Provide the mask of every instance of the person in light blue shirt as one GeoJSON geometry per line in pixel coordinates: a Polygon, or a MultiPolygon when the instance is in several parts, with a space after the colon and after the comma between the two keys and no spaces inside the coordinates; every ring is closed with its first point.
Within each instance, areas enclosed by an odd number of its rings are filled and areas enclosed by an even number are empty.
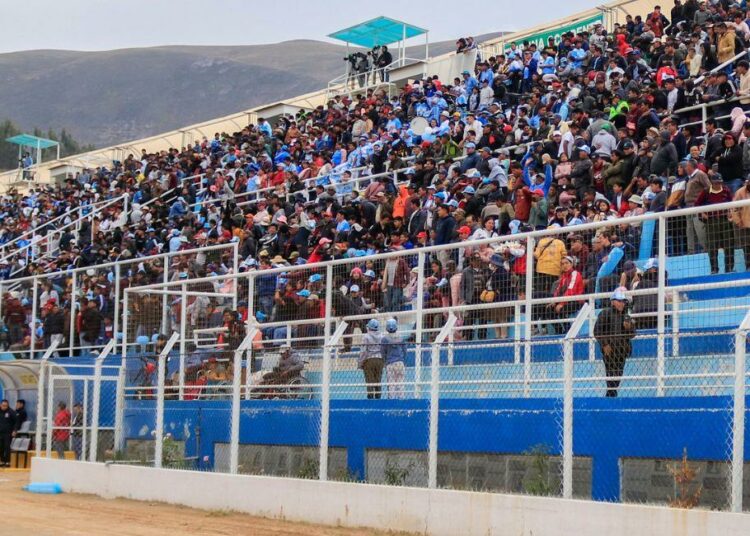
{"type": "Polygon", "coordinates": [[[381,350],[386,369],[386,376],[388,399],[399,399],[404,398],[404,390],[405,368],[406,346],[404,339],[397,333],[398,329],[398,321],[392,318],[386,321],[386,333],[382,335],[381,344],[381,350]]]}
{"type": "Polygon", "coordinates": [[[402,127],[401,120],[395,115],[395,111],[390,111],[388,115],[388,121],[386,124],[386,130],[389,132],[400,131],[402,127]]]}
{"type": "Polygon", "coordinates": [[[467,94],[471,94],[474,87],[479,87],[479,82],[468,70],[464,70],[462,74],[465,90],[467,94]]]}
{"type": "Polygon", "coordinates": [[[259,118],[259,122],[258,127],[261,132],[264,136],[268,137],[272,137],[272,128],[269,122],[263,118],[259,118]]]}
{"type": "Polygon", "coordinates": [[[547,50],[543,50],[541,54],[541,60],[539,63],[539,65],[542,70],[542,75],[556,74],[556,70],[555,59],[547,50]]]}
{"type": "Polygon", "coordinates": [[[572,69],[577,70],[581,70],[586,56],[586,51],[582,48],[580,40],[576,44],[574,49],[570,51],[568,56],[571,62],[572,69]]]}
{"type": "Polygon", "coordinates": [[[169,252],[178,252],[182,244],[182,238],[180,235],[180,231],[176,229],[172,231],[172,235],[169,241],[169,252]]]}
{"type": "Polygon", "coordinates": [[[179,197],[175,203],[171,206],[169,214],[169,218],[172,219],[179,218],[185,215],[187,211],[187,203],[183,197],[179,197]]]}
{"type": "Polygon", "coordinates": [[[494,73],[489,67],[487,63],[483,63],[481,67],[482,69],[479,74],[478,80],[480,84],[486,80],[491,87],[494,79],[494,73]]]}

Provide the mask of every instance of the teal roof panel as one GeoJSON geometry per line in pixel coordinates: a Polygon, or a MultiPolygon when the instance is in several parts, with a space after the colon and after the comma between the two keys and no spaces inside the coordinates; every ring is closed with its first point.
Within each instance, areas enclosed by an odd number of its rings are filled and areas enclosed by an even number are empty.
{"type": "Polygon", "coordinates": [[[6,139],[5,141],[17,145],[25,146],[44,149],[57,146],[58,142],[44,138],[26,134],[21,134],[6,139]]]}
{"type": "Polygon", "coordinates": [[[328,37],[367,48],[373,48],[374,46],[385,45],[400,41],[405,35],[406,39],[424,34],[428,31],[427,30],[393,19],[387,17],[381,16],[348,28],[329,34],[328,37]]]}

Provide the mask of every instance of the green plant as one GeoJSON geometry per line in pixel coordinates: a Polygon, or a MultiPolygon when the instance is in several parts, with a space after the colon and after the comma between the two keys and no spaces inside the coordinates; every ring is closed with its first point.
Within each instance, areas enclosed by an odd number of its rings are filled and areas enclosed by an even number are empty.
{"type": "Polygon", "coordinates": [[[183,448],[170,434],[165,434],[162,449],[162,467],[177,469],[184,469],[188,468],[188,464],[184,457],[183,448]]]}
{"type": "Polygon", "coordinates": [[[351,471],[349,468],[341,468],[332,475],[332,480],[343,482],[361,482],[358,472],[351,471]]]}
{"type": "Polygon", "coordinates": [[[315,479],[319,478],[319,466],[318,462],[311,458],[305,458],[302,462],[299,469],[297,473],[297,478],[310,479],[315,479]]]}
{"type": "Polygon", "coordinates": [[[385,484],[395,486],[403,486],[414,465],[413,463],[409,463],[409,465],[405,467],[401,467],[396,463],[392,463],[387,459],[384,473],[385,479],[385,484]]]}
{"type": "Polygon", "coordinates": [[[524,481],[524,487],[526,492],[532,495],[545,496],[550,496],[552,490],[548,480],[550,457],[550,449],[548,445],[544,444],[538,444],[527,450],[525,454],[532,457],[531,464],[532,473],[529,479],[524,481]]]}

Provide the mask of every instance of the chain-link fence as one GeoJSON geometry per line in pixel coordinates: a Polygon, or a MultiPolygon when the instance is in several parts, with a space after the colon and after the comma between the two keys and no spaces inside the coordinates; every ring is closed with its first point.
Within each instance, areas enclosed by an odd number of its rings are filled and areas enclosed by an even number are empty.
{"type": "Polygon", "coordinates": [[[121,391],[120,367],[115,365],[105,365],[100,361],[87,366],[58,359],[54,364],[45,363],[46,372],[39,378],[42,383],[40,390],[41,397],[37,398],[35,443],[37,452],[60,459],[69,459],[87,461],[102,461],[110,458],[122,436],[122,417],[118,401],[121,391]]]}

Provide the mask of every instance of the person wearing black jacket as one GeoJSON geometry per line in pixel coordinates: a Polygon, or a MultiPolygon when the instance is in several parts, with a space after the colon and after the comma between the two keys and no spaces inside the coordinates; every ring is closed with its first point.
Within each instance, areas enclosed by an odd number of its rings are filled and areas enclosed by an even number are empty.
{"type": "Polygon", "coordinates": [[[736,142],[734,135],[730,132],[724,133],[722,146],[709,156],[709,162],[718,164],[718,171],[724,179],[724,185],[728,187],[733,195],[742,185],[744,181],[744,175],[742,149],[736,142]]]}
{"type": "Polygon", "coordinates": [[[617,288],[611,298],[611,307],[603,310],[597,318],[594,328],[594,335],[600,346],[606,371],[607,397],[616,397],[623,373],[626,360],[631,355],[632,349],[631,341],[635,335],[635,325],[627,311],[627,298],[622,288],[617,288]]]}
{"type": "Polygon", "coordinates": [[[15,410],[16,418],[15,431],[17,432],[20,430],[23,423],[28,420],[28,416],[25,407],[25,399],[18,399],[16,402],[16,406],[15,410]]]}
{"type": "Polygon", "coordinates": [[[10,467],[11,444],[13,435],[16,429],[16,417],[15,413],[10,407],[7,399],[3,399],[0,403],[0,467],[10,467]]]}
{"type": "MultiPolygon", "coordinates": [[[[59,305],[55,302],[44,318],[43,330],[47,346],[50,346],[53,342],[57,342],[60,346],[63,343],[65,330],[65,316],[59,305]]],[[[59,357],[59,353],[55,352],[55,357],[59,357]]]]}

